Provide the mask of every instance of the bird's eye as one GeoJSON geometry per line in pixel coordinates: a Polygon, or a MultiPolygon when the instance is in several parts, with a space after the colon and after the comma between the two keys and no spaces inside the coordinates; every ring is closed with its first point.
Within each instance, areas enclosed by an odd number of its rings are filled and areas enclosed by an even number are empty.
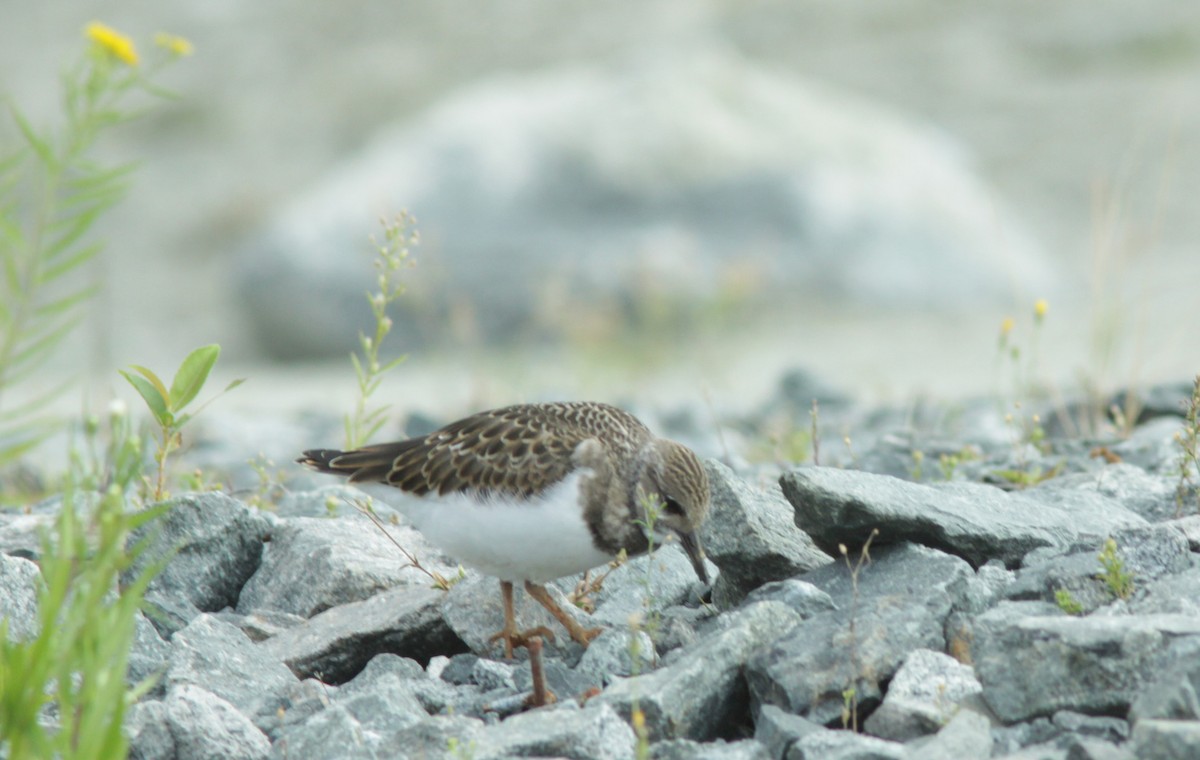
{"type": "Polygon", "coordinates": [[[684,511],[678,502],[672,499],[666,499],[665,504],[663,509],[665,514],[680,517],[684,517],[684,511]]]}

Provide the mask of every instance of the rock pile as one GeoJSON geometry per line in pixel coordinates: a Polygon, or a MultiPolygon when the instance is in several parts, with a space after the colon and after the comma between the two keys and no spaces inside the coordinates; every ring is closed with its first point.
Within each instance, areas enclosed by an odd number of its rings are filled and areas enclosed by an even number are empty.
{"type": "MultiPolygon", "coordinates": [[[[156,687],[127,714],[134,757],[634,758],[639,742],[648,742],[651,758],[775,759],[842,758],[1200,758],[1200,524],[1193,492],[1177,507],[1178,449],[1170,444],[1182,418],[1168,414],[1146,422],[1122,441],[1105,441],[1110,457],[1088,456],[1096,442],[1064,441],[1019,454],[1026,469],[1053,461],[1057,476],[1018,485],[994,473],[1012,470],[1014,452],[983,441],[969,463],[898,475],[906,440],[879,430],[857,460],[877,472],[830,466],[787,466],[777,480],[764,468],[708,462],[714,505],[704,538],[719,574],[708,606],[684,555],[675,545],[627,562],[587,589],[568,579],[551,589],[583,623],[608,629],[585,651],[564,636],[546,643],[545,673],[557,704],[525,711],[532,676],[525,652],[506,662],[487,638],[502,625],[495,580],[465,574],[448,592],[431,588],[429,577],[397,557],[371,524],[355,513],[330,517],[330,489],[292,492],[276,512],[260,511],[220,492],[177,496],[154,537],[150,556],[175,551],[147,594],[155,613],[139,623],[130,678],[161,674],[156,687]]],[[[52,507],[0,519],[0,612],[18,638],[36,630],[37,543],[28,540],[29,522],[50,517],[52,507]]],[[[391,526],[395,537],[431,571],[458,578],[455,565],[402,525],[391,526]]],[[[540,606],[525,599],[517,614],[525,624],[556,626],[540,606]]]]}

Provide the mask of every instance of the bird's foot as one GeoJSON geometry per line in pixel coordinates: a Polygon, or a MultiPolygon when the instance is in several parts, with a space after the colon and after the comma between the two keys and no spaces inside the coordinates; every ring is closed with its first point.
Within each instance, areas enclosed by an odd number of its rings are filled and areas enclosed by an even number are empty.
{"type": "Polygon", "coordinates": [[[510,628],[506,627],[489,637],[489,644],[499,640],[503,641],[506,659],[512,659],[514,649],[518,647],[529,648],[530,641],[537,636],[553,640],[556,636],[550,629],[544,626],[540,626],[522,631],[517,630],[514,626],[510,628]]]}

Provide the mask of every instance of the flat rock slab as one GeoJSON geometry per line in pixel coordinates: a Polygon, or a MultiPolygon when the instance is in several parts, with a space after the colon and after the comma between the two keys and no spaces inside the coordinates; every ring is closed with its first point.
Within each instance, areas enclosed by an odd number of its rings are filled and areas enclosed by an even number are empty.
{"type": "Polygon", "coordinates": [[[1163,615],[1088,617],[1014,615],[1011,607],[999,607],[981,616],[976,622],[973,653],[976,673],[983,686],[983,697],[999,718],[1010,723],[1067,710],[1094,715],[1124,715],[1144,686],[1167,669],[1180,666],[1174,661],[1189,659],[1172,653],[1173,646],[1193,653],[1200,642],[1200,617],[1168,614],[1163,615]]]}
{"type": "Polygon", "coordinates": [[[908,544],[873,551],[873,560],[859,567],[856,591],[848,567],[837,562],[810,572],[803,578],[829,595],[839,607],[812,615],[756,653],[747,663],[746,674],[751,691],[758,703],[775,705],[822,725],[840,724],[845,690],[853,686],[864,708],[882,697],[882,685],[890,680],[910,651],[919,648],[946,651],[945,623],[953,608],[962,604],[973,572],[964,560],[926,547],[908,544]]]}
{"type": "Polygon", "coordinates": [[[396,542],[422,561],[427,568],[449,578],[455,575],[455,568],[415,530],[406,526],[387,526],[389,537],[367,519],[358,514],[339,519],[302,517],[283,519],[275,529],[257,571],[244,586],[238,598],[237,609],[243,613],[261,610],[279,611],[309,617],[338,604],[367,599],[381,591],[399,586],[429,586],[430,578],[411,564],[392,541],[396,542]]]}
{"type": "Polygon", "coordinates": [[[681,652],[667,665],[654,672],[620,681],[589,702],[589,706],[612,706],[628,721],[635,705],[642,711],[652,740],[679,738],[706,740],[722,734],[747,710],[747,696],[742,674],[745,663],[754,653],[799,623],[800,617],[783,603],[767,601],[754,604],[732,613],[723,627],[698,640],[681,652]]]}
{"type": "Polygon", "coordinates": [[[709,558],[722,569],[713,588],[714,602],[721,608],[729,608],[741,602],[749,592],[768,582],[786,579],[832,561],[832,557],[817,548],[810,537],[794,524],[792,508],[775,487],[769,491],[755,488],[737,476],[727,467],[711,459],[706,464],[709,476],[712,506],[702,534],[704,547],[709,558]]]}
{"type": "Polygon", "coordinates": [[[444,592],[428,589],[401,588],[379,594],[367,600],[338,606],[318,614],[302,625],[283,632],[258,644],[267,653],[282,660],[299,678],[316,677],[328,683],[341,683],[352,678],[377,654],[394,653],[424,662],[436,654],[450,655],[466,651],[466,646],[443,621],[441,611],[444,592]]]}
{"type": "Polygon", "coordinates": [[[166,558],[168,563],[150,582],[145,599],[158,609],[150,618],[163,634],[168,636],[185,627],[190,620],[202,612],[216,612],[236,604],[242,587],[258,568],[270,523],[263,514],[228,496],[217,492],[183,494],[170,500],[168,509],[162,518],[138,529],[133,535],[135,541],[150,536],[149,547],[121,577],[127,584],[149,563],[166,558]]]}
{"type": "Polygon", "coordinates": [[[999,559],[1014,568],[1028,551],[1045,546],[1066,547],[1085,539],[1103,539],[1119,529],[1147,525],[1142,517],[1122,507],[1117,501],[1094,492],[1008,492],[986,485],[967,483],[921,485],[887,476],[834,468],[813,467],[794,470],[781,477],[782,490],[795,509],[795,521],[824,551],[837,555],[839,544],[860,547],[875,528],[879,530],[874,546],[907,541],[923,544],[961,557],[977,567],[992,559],[999,559]]]}

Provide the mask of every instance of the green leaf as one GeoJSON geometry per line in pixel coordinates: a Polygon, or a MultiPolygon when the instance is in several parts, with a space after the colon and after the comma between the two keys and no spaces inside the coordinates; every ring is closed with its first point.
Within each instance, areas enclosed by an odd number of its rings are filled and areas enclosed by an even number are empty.
{"type": "Polygon", "coordinates": [[[41,304],[34,310],[38,316],[55,316],[60,315],[82,304],[98,291],[98,286],[88,286],[49,303],[41,304]]]}
{"type": "Polygon", "coordinates": [[[166,400],[159,391],[156,385],[141,377],[133,375],[123,370],[118,370],[123,377],[130,383],[143,399],[159,424],[164,427],[169,427],[174,421],[170,412],[167,408],[166,400]]]}
{"type": "Polygon", "coordinates": [[[54,258],[74,244],[93,224],[99,215],[104,209],[97,207],[92,207],[76,215],[61,220],[59,224],[54,225],[54,232],[59,228],[65,228],[64,232],[56,237],[53,242],[44,249],[44,256],[48,259],[54,258]]]}
{"type": "Polygon", "coordinates": [[[14,119],[27,142],[45,166],[54,169],[57,165],[57,161],[49,144],[40,137],[32,126],[15,107],[9,107],[14,119]]]}
{"type": "Polygon", "coordinates": [[[212,344],[195,350],[185,358],[173,380],[169,397],[171,411],[179,411],[195,398],[200,392],[220,354],[220,345],[212,344]]]}
{"type": "Polygon", "coordinates": [[[93,243],[82,248],[76,253],[64,260],[59,262],[53,266],[46,267],[42,272],[40,279],[43,283],[49,282],[59,277],[74,268],[94,257],[102,248],[102,243],[93,243]]]}
{"type": "Polygon", "coordinates": [[[153,385],[164,400],[169,404],[170,394],[162,380],[152,370],[140,365],[131,365],[131,368],[140,374],[153,385]]]}

